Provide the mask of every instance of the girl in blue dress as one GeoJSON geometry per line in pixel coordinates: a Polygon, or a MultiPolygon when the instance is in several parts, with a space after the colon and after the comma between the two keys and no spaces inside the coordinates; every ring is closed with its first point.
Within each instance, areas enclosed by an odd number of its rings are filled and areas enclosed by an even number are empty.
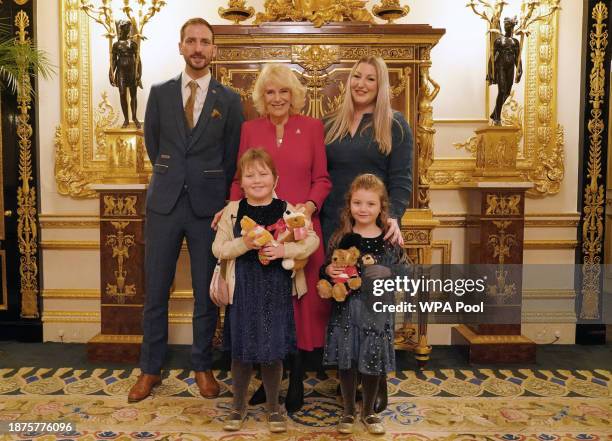
{"type": "MultiPolygon", "coordinates": [[[[373,296],[373,283],[375,279],[405,274],[407,269],[404,250],[398,245],[385,240],[384,236],[388,227],[389,199],[383,182],[373,174],[364,174],[356,177],[352,183],[346,197],[345,205],[341,212],[340,225],[330,239],[330,256],[336,248],[346,249],[354,246],[359,249],[363,264],[361,268],[362,287],[350,293],[344,302],[334,302],[327,330],[327,337],[324,353],[324,364],[337,365],[344,406],[344,412],[338,426],[339,433],[352,434],[356,412],[356,390],[360,376],[363,392],[363,402],[361,419],[370,434],[385,434],[385,429],[381,419],[374,412],[374,405],[380,383],[384,381],[387,373],[395,370],[394,335],[394,314],[381,306],[395,304],[394,292],[386,292],[379,296],[373,296]],[[379,302],[379,308],[374,305],[379,302]]],[[[324,267],[325,274],[329,280],[339,277],[345,268],[336,266],[328,260],[328,265],[324,267]]]]}
{"type": "Polygon", "coordinates": [[[224,429],[230,431],[240,430],[246,415],[246,396],[252,373],[253,363],[260,363],[262,378],[267,398],[268,424],[271,432],[286,432],[286,417],[279,412],[278,397],[282,374],[282,361],[288,354],[296,351],[296,335],[292,301],[292,295],[301,296],[307,292],[306,282],[303,270],[297,271],[293,279],[292,272],[284,269],[281,264],[283,258],[305,259],[318,248],[319,239],[312,229],[308,230],[306,238],[298,242],[268,244],[262,248],[257,246],[251,237],[241,235],[240,221],[245,215],[264,227],[277,224],[287,210],[296,211],[295,207],[285,201],[275,198],[274,191],[278,178],[275,166],[269,154],[264,149],[250,149],[239,159],[237,172],[245,197],[239,201],[231,201],[222,213],[213,247],[213,254],[218,258],[226,261],[225,276],[230,294],[228,318],[232,360],[231,370],[232,374],[233,408],[225,421],[224,429]],[[259,254],[263,255],[269,261],[266,265],[261,262],[259,254]]]}

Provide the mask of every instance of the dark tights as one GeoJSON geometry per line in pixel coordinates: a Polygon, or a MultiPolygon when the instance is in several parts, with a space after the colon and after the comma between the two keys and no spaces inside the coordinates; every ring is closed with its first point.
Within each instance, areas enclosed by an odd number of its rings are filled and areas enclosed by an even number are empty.
{"type": "MultiPolygon", "coordinates": [[[[341,369],[338,371],[343,400],[344,410],[344,415],[356,415],[356,394],[358,379],[358,373],[355,367],[350,369],[341,369]]],[[[374,403],[378,393],[380,379],[380,375],[371,375],[359,374],[361,378],[363,401],[362,415],[365,417],[374,413],[374,403]]]]}
{"type": "MultiPolygon", "coordinates": [[[[231,369],[232,374],[233,402],[233,409],[243,414],[246,412],[246,397],[253,370],[252,363],[243,363],[233,358],[231,369]]],[[[282,376],[282,360],[276,360],[269,363],[261,363],[261,371],[263,383],[266,394],[266,406],[269,413],[279,412],[279,393],[282,376]]]]}

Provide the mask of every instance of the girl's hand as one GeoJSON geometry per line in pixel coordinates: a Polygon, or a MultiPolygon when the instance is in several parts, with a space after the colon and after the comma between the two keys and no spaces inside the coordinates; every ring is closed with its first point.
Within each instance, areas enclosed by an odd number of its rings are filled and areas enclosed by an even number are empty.
{"type": "Polygon", "coordinates": [[[285,254],[284,244],[268,244],[263,247],[262,251],[264,256],[271,260],[274,260],[279,258],[283,258],[285,254]]]}
{"type": "Polygon", "coordinates": [[[384,240],[387,240],[393,244],[396,244],[402,246],[404,245],[403,237],[397,220],[389,217],[388,222],[389,227],[387,232],[384,237],[384,240]]]}
{"type": "Polygon", "coordinates": [[[259,249],[261,247],[257,245],[254,243],[255,239],[247,234],[248,235],[242,236],[242,239],[245,244],[249,250],[255,249],[259,249]]]}
{"type": "Polygon", "coordinates": [[[211,228],[215,231],[217,231],[217,227],[220,220],[222,216],[224,209],[222,209],[216,213],[211,224],[211,228]]]}
{"type": "Polygon", "coordinates": [[[344,271],[346,267],[338,266],[334,265],[336,264],[329,264],[326,268],[325,272],[331,279],[339,277],[344,271]]]}

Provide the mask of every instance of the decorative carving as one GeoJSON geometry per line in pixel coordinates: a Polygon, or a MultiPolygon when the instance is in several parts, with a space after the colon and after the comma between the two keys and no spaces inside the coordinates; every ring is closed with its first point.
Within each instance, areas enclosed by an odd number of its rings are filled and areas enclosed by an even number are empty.
{"type": "Polygon", "coordinates": [[[265,12],[256,14],[255,24],[260,24],[264,22],[289,21],[309,21],[313,23],[315,27],[321,27],[324,23],[348,21],[374,22],[373,16],[365,9],[366,1],[358,0],[266,0],[264,4],[265,12]]]}
{"type": "Polygon", "coordinates": [[[336,112],[340,107],[343,101],[344,96],[346,91],[346,87],[345,86],[346,82],[341,80],[336,80],[335,83],[337,84],[338,90],[337,94],[333,97],[325,96],[326,103],[325,110],[325,114],[330,114],[336,112]]]}
{"type": "MultiPolygon", "coordinates": [[[[429,208],[429,183],[427,176],[429,168],[433,162],[434,152],[434,136],[436,131],[433,127],[433,103],[439,92],[441,86],[429,76],[430,61],[422,65],[420,69],[419,80],[418,103],[419,108],[417,128],[416,129],[416,143],[418,162],[418,177],[419,181],[418,204],[418,208],[429,208]]],[[[405,78],[409,78],[406,74],[405,78]]]]}
{"type": "Polygon", "coordinates": [[[521,132],[520,128],[503,126],[490,126],[476,131],[477,136],[476,167],[474,172],[474,176],[516,177],[518,174],[516,167],[517,162],[518,144],[521,137],[521,132]]]}
{"type": "MultiPolygon", "coordinates": [[[[112,258],[117,260],[117,268],[114,272],[116,279],[116,284],[107,283],[106,290],[106,294],[116,299],[119,304],[125,303],[126,298],[133,297],[136,295],[136,288],[135,284],[126,284],[127,271],[124,267],[125,260],[129,259],[129,248],[135,245],[134,235],[125,235],[124,230],[130,223],[129,221],[114,222],[110,222],[116,230],[116,234],[108,234],[105,244],[112,248],[112,258]]],[[[136,198],[134,195],[134,204],[136,198]]]]}
{"type": "Polygon", "coordinates": [[[242,69],[234,70],[229,71],[226,67],[221,67],[219,71],[220,73],[220,83],[232,89],[240,95],[242,101],[247,101],[251,99],[254,89],[255,81],[258,75],[258,71],[253,69],[254,70],[246,70],[242,69]],[[239,73],[245,76],[251,76],[252,80],[248,88],[241,88],[237,87],[232,84],[232,74],[239,73]]]}
{"type": "Polygon", "coordinates": [[[237,25],[242,21],[244,21],[250,18],[254,15],[255,11],[253,7],[247,7],[244,0],[229,0],[228,8],[219,7],[218,12],[221,18],[232,21],[237,25]]]}
{"type": "Polygon", "coordinates": [[[601,137],[606,125],[602,118],[605,104],[605,56],[608,43],[608,34],[607,28],[608,9],[603,2],[598,2],[592,10],[592,17],[595,22],[590,34],[591,60],[593,64],[590,75],[590,91],[589,96],[591,105],[590,118],[588,124],[589,138],[587,174],[583,202],[582,245],[583,264],[582,269],[583,277],[581,294],[582,298],[580,314],[581,319],[598,319],[600,315],[599,306],[600,288],[602,241],[604,225],[603,221],[605,194],[604,186],[599,182],[602,175],[602,142],[606,141],[601,137]]]}
{"type": "Polygon", "coordinates": [[[135,196],[116,197],[112,195],[104,195],[104,216],[137,216],[136,207],[137,197],[135,196]]]}
{"type": "Polygon", "coordinates": [[[292,62],[296,63],[303,67],[307,72],[318,72],[323,71],[339,61],[339,50],[337,46],[306,45],[308,46],[292,46],[292,62]]]}
{"type": "Polygon", "coordinates": [[[508,275],[508,270],[504,269],[504,265],[499,265],[495,272],[495,285],[488,285],[487,297],[496,297],[501,299],[501,303],[505,303],[509,299],[515,296],[517,290],[515,283],[508,283],[507,279],[508,275]]]}
{"type": "Polygon", "coordinates": [[[403,235],[404,241],[406,245],[423,244],[430,244],[431,240],[431,230],[427,229],[420,230],[418,229],[411,229],[403,231],[403,235]]]}
{"type": "Polygon", "coordinates": [[[372,11],[374,15],[386,21],[390,24],[395,20],[401,18],[405,16],[409,13],[410,9],[408,6],[401,7],[399,0],[382,0],[382,3],[373,7],[372,11]]]}
{"type": "Polygon", "coordinates": [[[410,75],[412,71],[411,67],[406,67],[400,72],[399,79],[399,84],[390,86],[390,98],[393,99],[402,94],[406,90],[409,85],[410,75]]]}
{"type": "Polygon", "coordinates": [[[97,110],[94,114],[95,137],[96,147],[94,151],[94,158],[102,160],[106,159],[106,155],[108,150],[107,141],[105,130],[117,124],[119,115],[109,102],[107,93],[105,90],[101,95],[102,99],[98,105],[97,110]]]}
{"type": "Polygon", "coordinates": [[[305,113],[314,118],[321,118],[325,115],[323,105],[323,95],[322,90],[328,82],[328,74],[324,71],[335,63],[339,62],[339,50],[338,46],[307,45],[309,46],[292,46],[292,62],[299,64],[305,70],[301,74],[306,83],[309,97],[308,104],[308,108],[305,113]]]}
{"type": "Polygon", "coordinates": [[[216,59],[219,61],[225,61],[229,60],[233,61],[250,60],[260,60],[262,57],[261,48],[252,48],[246,47],[244,48],[219,48],[217,54],[216,59]]]}
{"type": "Polygon", "coordinates": [[[515,234],[507,233],[506,229],[512,225],[512,221],[508,220],[502,220],[500,221],[493,221],[493,223],[498,229],[497,234],[491,234],[488,239],[487,243],[493,252],[493,258],[498,258],[498,264],[503,265],[506,257],[511,257],[511,248],[516,245],[521,245],[517,239],[515,234]]]}
{"type": "MultiPolygon", "coordinates": [[[[20,282],[21,304],[20,317],[25,318],[36,318],[40,316],[38,308],[38,267],[37,263],[38,243],[37,205],[36,188],[29,186],[33,179],[32,166],[31,138],[33,131],[28,119],[32,101],[30,76],[27,59],[18,59],[18,77],[17,100],[19,113],[17,117],[17,133],[19,148],[19,178],[20,184],[17,190],[17,234],[20,257],[19,271],[21,278],[20,282]]],[[[15,25],[18,29],[16,45],[31,45],[26,29],[30,24],[28,15],[22,9],[15,17],[15,25]]]]}
{"type": "MultiPolygon", "coordinates": [[[[380,56],[386,60],[393,59],[411,60],[414,59],[414,52],[415,52],[413,47],[401,48],[385,47],[380,48],[372,48],[370,51],[370,55],[380,56]]],[[[358,60],[361,57],[357,57],[358,60]]]]}
{"type": "Polygon", "coordinates": [[[532,165],[526,175],[527,179],[536,185],[526,193],[531,197],[541,197],[557,194],[560,190],[564,174],[564,142],[563,127],[556,122],[556,73],[558,13],[549,14],[559,3],[555,0],[547,0],[542,4],[543,13],[547,16],[532,27],[533,31],[528,37],[528,49],[526,58],[527,70],[525,97],[525,114],[524,151],[525,157],[531,159],[532,165]]]}
{"type": "Polygon", "coordinates": [[[501,215],[505,216],[512,215],[520,215],[519,205],[521,200],[521,195],[515,195],[505,196],[499,195],[487,194],[486,199],[487,206],[486,211],[486,215],[501,215]]]}
{"type": "Polygon", "coordinates": [[[290,47],[280,47],[276,48],[272,47],[263,47],[262,50],[262,58],[265,60],[271,59],[276,60],[282,59],[283,60],[290,60],[292,55],[292,51],[290,47]]]}

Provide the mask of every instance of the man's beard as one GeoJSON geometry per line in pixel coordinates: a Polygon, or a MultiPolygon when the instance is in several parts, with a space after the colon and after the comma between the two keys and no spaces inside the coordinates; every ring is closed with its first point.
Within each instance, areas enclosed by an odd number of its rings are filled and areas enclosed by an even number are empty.
{"type": "Polygon", "coordinates": [[[193,63],[191,59],[191,57],[185,57],[186,62],[189,67],[196,71],[202,71],[206,69],[207,69],[210,64],[210,60],[203,56],[203,57],[200,58],[203,60],[204,64],[200,66],[193,63]]]}

